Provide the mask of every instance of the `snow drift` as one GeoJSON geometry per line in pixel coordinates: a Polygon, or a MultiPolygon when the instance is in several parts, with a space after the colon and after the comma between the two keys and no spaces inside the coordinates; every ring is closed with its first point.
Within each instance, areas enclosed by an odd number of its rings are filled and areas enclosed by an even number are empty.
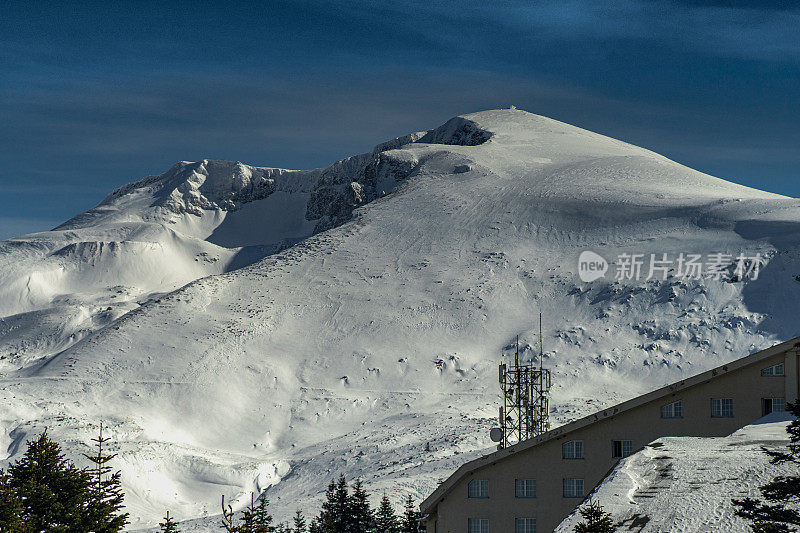
{"type": "MultiPolygon", "coordinates": [[[[785,412],[771,414],[727,437],[715,438],[669,437],[658,439],[639,452],[623,460],[597,488],[590,497],[612,515],[615,522],[622,522],[628,529],[645,533],[666,531],[685,533],[705,532],[746,533],[752,531],[749,522],[736,516],[732,499],[764,499],[758,488],[780,475],[795,475],[796,467],[792,465],[772,465],[761,448],[784,449],[788,442],[786,431],[790,414],[785,412]]],[[[564,533],[572,532],[581,519],[577,511],[564,520],[555,531],[564,533]]]]}

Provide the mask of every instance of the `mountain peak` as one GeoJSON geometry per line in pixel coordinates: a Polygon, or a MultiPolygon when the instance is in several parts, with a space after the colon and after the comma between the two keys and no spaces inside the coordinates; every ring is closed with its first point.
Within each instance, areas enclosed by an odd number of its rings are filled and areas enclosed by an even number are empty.
{"type": "Polygon", "coordinates": [[[321,169],[295,171],[213,160],[178,163],[166,172],[118,189],[96,207],[59,229],[0,244],[0,364],[5,386],[0,389],[1,432],[19,442],[45,428],[61,443],[87,442],[99,418],[114,436],[135,527],[155,524],[166,507],[180,519],[198,517],[217,506],[220,491],[233,501],[267,489],[270,501],[318,503],[333,471],[398,497],[398,487],[411,487],[417,498],[431,491],[437,478],[490,445],[487,430],[494,412],[497,363],[513,353],[511,341],[518,336],[523,347],[538,337],[530,318],[543,311],[546,361],[554,376],[552,421],[560,423],[652,388],[797,334],[792,305],[800,297],[798,244],[799,202],[729,183],[693,170],[643,149],[521,110],[486,110],[453,118],[437,128],[400,137],[321,169]],[[762,273],[756,280],[683,279],[674,270],[663,278],[580,280],[576,274],[578,256],[589,249],[613,263],[620,255],[635,253],[647,258],[690,253],[760,254],[762,273]]]}

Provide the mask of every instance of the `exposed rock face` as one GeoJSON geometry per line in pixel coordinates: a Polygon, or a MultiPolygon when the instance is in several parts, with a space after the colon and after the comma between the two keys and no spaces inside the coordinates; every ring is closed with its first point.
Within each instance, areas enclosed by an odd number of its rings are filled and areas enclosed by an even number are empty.
{"type": "Polygon", "coordinates": [[[339,225],[351,218],[353,210],[389,192],[414,172],[419,162],[413,155],[402,150],[403,146],[413,143],[423,143],[470,146],[481,144],[489,140],[491,133],[482,129],[475,123],[462,117],[455,117],[437,129],[401,137],[378,146],[371,153],[352,157],[338,162],[324,170],[312,192],[306,215],[307,220],[318,220],[314,232],[318,233],[339,225]]]}
{"type": "Polygon", "coordinates": [[[388,153],[376,153],[369,159],[358,156],[359,161],[345,160],[326,169],[312,192],[307,208],[306,219],[318,221],[313,232],[318,233],[339,225],[350,219],[354,209],[371,201],[388,192],[405,179],[415,170],[418,161],[413,158],[403,158],[402,154],[388,153]],[[384,184],[384,188],[379,191],[378,182],[384,184]]]}
{"type": "Polygon", "coordinates": [[[426,133],[418,142],[436,144],[471,146],[479,145],[489,140],[492,136],[491,132],[486,131],[477,126],[474,122],[462,117],[455,117],[439,127],[426,133]]]}
{"type": "Polygon", "coordinates": [[[230,163],[221,161],[206,161],[186,166],[179,174],[188,175],[172,193],[163,205],[177,213],[187,212],[202,215],[201,210],[217,209],[234,210],[240,204],[265,198],[275,191],[275,177],[282,172],[278,169],[272,169],[252,167],[237,162],[230,169],[230,163]],[[213,180],[220,174],[221,180],[213,180]]]}
{"type": "Polygon", "coordinates": [[[137,189],[149,188],[159,198],[155,204],[178,214],[189,213],[201,216],[203,210],[221,209],[226,210],[235,210],[239,205],[267,197],[276,190],[275,180],[288,173],[296,172],[282,169],[255,167],[236,162],[212,160],[203,160],[195,163],[180,162],[163,175],[149,177],[116,190],[103,201],[101,205],[108,203],[137,189]]]}
{"type": "Polygon", "coordinates": [[[55,229],[76,229],[94,224],[98,218],[117,209],[118,205],[137,197],[146,198],[151,207],[169,216],[187,213],[202,216],[203,212],[217,209],[232,211],[247,203],[269,197],[276,189],[296,192],[309,187],[320,170],[298,171],[246,165],[239,162],[206,159],[196,162],[179,162],[163,174],[151,176],[116,189],[94,208],[80,214],[55,229]]]}

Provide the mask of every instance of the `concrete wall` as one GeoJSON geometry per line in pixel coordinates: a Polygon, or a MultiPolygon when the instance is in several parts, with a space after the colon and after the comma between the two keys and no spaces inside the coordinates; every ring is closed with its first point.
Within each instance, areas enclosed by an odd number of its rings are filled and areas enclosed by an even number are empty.
{"type": "Polygon", "coordinates": [[[797,373],[800,369],[795,349],[735,370],[712,377],[708,380],[596,422],[501,459],[478,469],[456,484],[438,504],[435,515],[426,524],[428,533],[467,533],[467,518],[487,518],[491,533],[514,533],[516,518],[534,517],[537,521],[537,532],[551,532],[584,498],[563,498],[562,486],[564,477],[584,479],[584,497],[609,473],[618,460],[612,457],[612,440],[632,440],[634,451],[662,436],[724,436],[762,417],[762,398],[784,398],[792,402],[797,396],[797,373]],[[711,398],[733,398],[733,418],[711,418],[711,398]],[[536,479],[537,497],[525,499],[515,497],[515,479],[536,479]],[[467,498],[467,485],[471,479],[488,479],[489,499],[467,498]],[[562,444],[571,440],[583,440],[584,459],[562,459],[562,444]],[[683,419],[661,419],[660,406],[682,400],[683,419]],[[762,377],[760,369],[781,363],[785,363],[785,377],[762,377]]]}

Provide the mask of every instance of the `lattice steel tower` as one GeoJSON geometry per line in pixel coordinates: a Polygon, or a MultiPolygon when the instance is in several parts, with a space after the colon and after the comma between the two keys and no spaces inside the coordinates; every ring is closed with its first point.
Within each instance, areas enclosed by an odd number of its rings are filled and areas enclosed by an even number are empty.
{"type": "Polygon", "coordinates": [[[541,331],[541,314],[540,316],[540,351],[538,368],[534,362],[520,364],[519,356],[519,339],[517,339],[513,366],[509,368],[505,363],[499,365],[499,380],[503,396],[503,405],[499,411],[500,427],[491,431],[492,440],[498,443],[498,449],[541,435],[550,429],[549,416],[549,392],[551,384],[551,375],[549,370],[543,368],[543,355],[541,331]]]}

